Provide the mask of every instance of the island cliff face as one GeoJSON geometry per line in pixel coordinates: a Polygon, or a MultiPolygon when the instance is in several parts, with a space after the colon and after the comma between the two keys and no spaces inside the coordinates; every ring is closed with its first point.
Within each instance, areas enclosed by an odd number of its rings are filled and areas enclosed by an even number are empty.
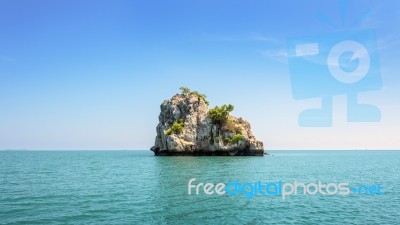
{"type": "MultiPolygon", "coordinates": [[[[157,134],[154,145],[151,149],[156,156],[179,155],[189,155],[196,156],[200,155],[245,156],[264,156],[263,143],[256,140],[250,129],[250,124],[241,118],[235,118],[227,113],[223,114],[217,114],[217,117],[215,113],[226,112],[229,107],[225,106],[220,108],[216,107],[219,111],[214,110],[214,114],[211,114],[212,110],[208,110],[208,103],[204,95],[194,92],[174,95],[170,100],[165,100],[161,105],[161,111],[159,117],[159,123],[156,128],[157,134]],[[225,118],[222,120],[214,119],[216,118],[225,118]]],[[[230,111],[234,110],[232,105],[230,111]]]]}

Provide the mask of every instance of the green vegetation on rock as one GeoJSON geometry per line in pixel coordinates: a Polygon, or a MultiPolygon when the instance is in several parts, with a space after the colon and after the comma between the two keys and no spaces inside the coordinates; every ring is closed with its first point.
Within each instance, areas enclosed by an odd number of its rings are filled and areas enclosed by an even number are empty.
{"type": "Polygon", "coordinates": [[[207,96],[203,94],[196,91],[191,91],[189,88],[185,87],[180,87],[181,93],[182,94],[186,96],[192,95],[196,95],[199,98],[203,100],[206,104],[207,105],[209,105],[209,103],[206,98],[207,98],[207,96]]]}
{"type": "Polygon", "coordinates": [[[234,106],[230,104],[228,105],[216,106],[212,109],[210,109],[208,113],[214,125],[215,124],[222,125],[228,120],[229,114],[232,110],[233,112],[234,106]]]}
{"type": "Polygon", "coordinates": [[[230,117],[228,117],[224,124],[222,124],[221,130],[225,132],[237,133],[241,133],[244,129],[242,125],[235,120],[230,117]]]}
{"type": "Polygon", "coordinates": [[[245,139],[245,137],[241,134],[236,134],[231,138],[227,138],[229,137],[224,138],[223,142],[225,143],[223,144],[236,144],[241,140],[245,139]]]}
{"type": "Polygon", "coordinates": [[[236,134],[235,136],[230,139],[230,143],[233,144],[235,144],[239,142],[239,141],[244,139],[244,136],[241,134],[236,134]]]}
{"type": "Polygon", "coordinates": [[[182,119],[177,120],[179,121],[174,122],[174,124],[169,129],[165,131],[165,135],[170,135],[174,133],[174,134],[178,134],[182,132],[184,127],[184,120],[182,119]]]}

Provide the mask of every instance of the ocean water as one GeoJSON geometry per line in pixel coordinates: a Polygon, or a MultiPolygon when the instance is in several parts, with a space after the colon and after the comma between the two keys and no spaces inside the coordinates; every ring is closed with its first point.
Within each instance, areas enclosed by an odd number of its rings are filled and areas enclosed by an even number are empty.
{"type": "Polygon", "coordinates": [[[154,157],[150,151],[2,151],[0,155],[0,224],[400,224],[400,151],[270,151],[274,156],[260,157],[154,157]],[[202,182],[274,182],[280,181],[285,182],[348,182],[350,186],[364,184],[379,184],[385,193],[378,195],[292,195],[283,200],[281,196],[257,195],[248,201],[245,195],[188,195],[188,181],[192,178],[196,178],[195,184],[202,182]]]}

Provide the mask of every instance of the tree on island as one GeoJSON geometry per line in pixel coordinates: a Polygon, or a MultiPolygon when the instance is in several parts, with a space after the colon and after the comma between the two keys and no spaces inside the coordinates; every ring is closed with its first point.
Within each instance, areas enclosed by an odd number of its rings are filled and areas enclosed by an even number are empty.
{"type": "Polygon", "coordinates": [[[189,88],[185,87],[180,87],[179,89],[181,90],[181,94],[185,96],[194,95],[195,95],[199,98],[203,100],[206,104],[207,105],[209,105],[209,103],[206,98],[207,98],[207,96],[203,94],[196,91],[191,91],[189,88]]]}

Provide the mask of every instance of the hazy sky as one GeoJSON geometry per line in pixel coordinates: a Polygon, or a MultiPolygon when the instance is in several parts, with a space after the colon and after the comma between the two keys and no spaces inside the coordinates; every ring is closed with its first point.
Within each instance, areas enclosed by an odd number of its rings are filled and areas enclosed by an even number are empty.
{"type": "Polygon", "coordinates": [[[257,138],[264,142],[266,149],[400,149],[400,79],[398,74],[400,53],[400,2],[396,0],[386,1],[211,1],[134,1],[87,1],[1,0],[0,8],[0,149],[149,149],[154,143],[160,103],[177,92],[180,86],[186,86],[206,94],[212,106],[227,103],[235,104],[234,115],[243,117],[249,121],[257,138]],[[378,106],[382,113],[382,121],[378,123],[346,123],[346,95],[335,96],[333,106],[333,126],[325,128],[305,128],[298,125],[298,115],[302,110],[318,106],[320,99],[293,100],[286,49],[286,39],[315,35],[362,30],[376,29],[383,86],[381,90],[360,94],[360,101],[378,106]]]}

